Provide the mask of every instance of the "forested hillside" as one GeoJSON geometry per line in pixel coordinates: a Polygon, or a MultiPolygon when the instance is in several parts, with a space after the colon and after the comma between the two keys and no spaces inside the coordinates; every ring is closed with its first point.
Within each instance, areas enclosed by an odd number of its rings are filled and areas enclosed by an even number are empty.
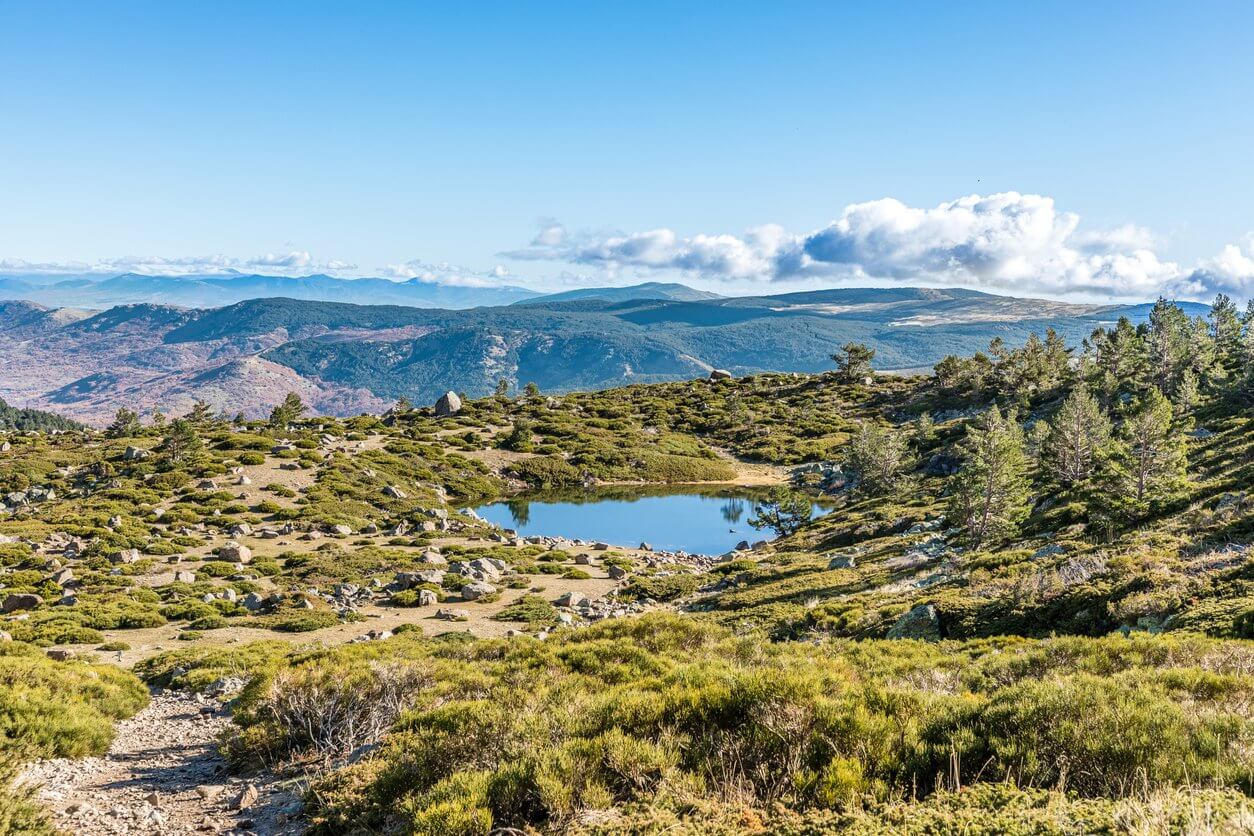
{"type": "MultiPolygon", "coordinates": [[[[1048,327],[1075,345],[1099,325],[1112,325],[1124,314],[1136,325],[1146,318],[1149,307],[1085,305],[1006,297],[959,289],[897,288],[841,289],[756,297],[723,298],[677,286],[648,284],[605,292],[596,288],[513,305],[453,310],[280,298],[249,299],[226,307],[196,310],[149,303],[120,306],[105,311],[49,310],[27,303],[0,303],[0,396],[103,426],[118,407],[142,406],[146,412],[185,413],[198,399],[225,413],[264,417],[270,392],[296,391],[321,413],[341,416],[380,410],[399,397],[429,404],[449,389],[474,398],[488,395],[503,378],[517,389],[534,382],[549,394],[608,388],[632,384],[684,380],[721,368],[739,376],[771,371],[817,373],[829,367],[831,353],[852,340],[876,350],[876,369],[912,372],[928,369],[947,354],[970,355],[995,338],[1014,348],[1048,327]]],[[[1182,303],[1191,314],[1204,307],[1182,303]]]]}

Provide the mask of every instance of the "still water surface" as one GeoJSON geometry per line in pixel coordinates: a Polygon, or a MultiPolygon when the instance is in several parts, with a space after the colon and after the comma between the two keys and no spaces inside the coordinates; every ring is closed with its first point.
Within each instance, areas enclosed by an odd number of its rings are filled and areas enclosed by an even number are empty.
{"type": "MultiPolygon", "coordinates": [[[[740,488],[705,490],[689,487],[671,489],[612,488],[532,494],[476,507],[475,511],[491,523],[517,531],[522,536],[545,535],[606,542],[612,545],[634,547],[645,541],[654,549],[712,555],[726,553],[742,540],[755,541],[773,536],[769,530],[759,532],[747,523],[765,492],[740,488]]],[[[824,514],[827,509],[815,505],[815,517],[824,514]]]]}

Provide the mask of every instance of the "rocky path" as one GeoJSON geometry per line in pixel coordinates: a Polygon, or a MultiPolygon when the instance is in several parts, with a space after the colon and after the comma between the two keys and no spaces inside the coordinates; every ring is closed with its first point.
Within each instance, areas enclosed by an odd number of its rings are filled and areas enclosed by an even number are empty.
{"type": "Polygon", "coordinates": [[[35,763],[26,771],[26,780],[41,785],[40,795],[62,829],[74,834],[188,834],[192,833],[239,834],[296,834],[304,831],[299,815],[300,803],[294,787],[277,785],[272,779],[255,779],[251,782],[229,776],[215,743],[230,719],[216,700],[181,694],[155,694],[149,706],[130,719],[117,724],[117,736],[107,756],[75,760],[54,760],[35,763]]]}

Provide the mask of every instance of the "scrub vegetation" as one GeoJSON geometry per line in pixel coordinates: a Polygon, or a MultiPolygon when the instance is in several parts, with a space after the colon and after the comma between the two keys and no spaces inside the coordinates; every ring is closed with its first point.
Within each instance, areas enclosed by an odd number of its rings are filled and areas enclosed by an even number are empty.
{"type": "MultiPolygon", "coordinates": [[[[1244,832],[1253,823],[1254,519],[1254,317],[1221,297],[1204,319],[1161,301],[1140,327],[1122,319],[1073,346],[1052,332],[939,362],[932,377],[875,376],[869,347],[844,344],[832,373],[703,379],[549,397],[537,387],[470,400],[442,414],[401,401],[387,415],[340,419],[311,416],[290,397],[264,422],[214,415],[206,408],[156,422],[122,411],[107,432],[46,426],[0,432],[0,599],[7,601],[0,627],[0,780],[23,758],[100,754],[109,744],[112,723],[143,708],[147,686],[217,693],[234,680],[234,728],[222,743],[235,769],[315,773],[305,805],[318,833],[880,833],[1244,832]],[[753,519],[777,538],[712,560],[662,560],[649,549],[514,538],[464,511],[468,504],[543,488],[731,482],[751,464],[780,475],[753,519]],[[125,653],[130,672],[107,662],[125,653]],[[818,497],[831,513],[808,513],[818,497]]],[[[40,816],[17,789],[0,801],[0,817],[40,816]]]]}

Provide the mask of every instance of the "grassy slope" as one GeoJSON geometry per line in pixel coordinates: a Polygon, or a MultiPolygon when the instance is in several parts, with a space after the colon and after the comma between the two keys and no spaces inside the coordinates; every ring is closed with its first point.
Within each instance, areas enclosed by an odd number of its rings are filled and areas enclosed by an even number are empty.
{"type": "MultiPolygon", "coordinates": [[[[189,686],[243,666],[263,673],[250,688],[234,750],[241,762],[329,755],[274,709],[311,690],[326,694],[343,682],[360,694],[389,694],[398,681],[414,704],[377,753],[318,785],[314,810],[327,830],[397,824],[425,833],[484,832],[492,825],[623,832],[676,827],[804,832],[809,827],[921,827],[933,815],[959,828],[996,830],[998,821],[1052,820],[1056,832],[1109,826],[1130,816],[1184,818],[1197,809],[1240,810],[1239,792],[1250,792],[1250,643],[1233,639],[1252,604],[1248,560],[1221,549],[1250,539],[1249,509],[1219,501],[1252,483],[1249,418],[1208,406],[1196,418],[1215,435],[1191,441],[1192,484],[1186,496],[1108,543],[1090,537],[1071,503],[1040,504],[1019,537],[993,551],[966,552],[950,537],[943,554],[908,567],[906,556],[945,529],[907,533],[915,521],[935,521],[943,506],[944,480],[915,470],[893,495],[872,500],[844,497],[836,513],[814,522],[689,604],[698,617],[654,617],[557,635],[550,642],[399,639],[309,655],[280,645],[203,653],[195,647],[146,662],[142,673],[163,684],[179,665],[189,686]],[[878,641],[901,612],[924,601],[936,604],[949,641],[935,645],[878,641]],[[923,806],[903,801],[942,788],[1001,779],[1074,790],[1081,800],[1009,789],[935,795],[923,806]],[[1102,637],[1119,626],[1165,628],[1166,636],[1102,637]],[[827,569],[832,552],[855,555],[855,569],[827,569]],[[1124,798],[1136,787],[1147,793],[1142,809],[1124,798]],[[768,637],[813,639],[772,644],[768,637]],[[1037,555],[1049,543],[1066,551],[1037,555]]],[[[677,480],[719,472],[713,447],[780,464],[838,457],[857,420],[899,421],[947,405],[924,379],[884,379],[871,388],[841,385],[830,376],[765,375],[727,383],[687,382],[538,399],[483,399],[450,420],[417,411],[383,425],[375,418],[320,422],[331,433],[384,432],[386,443],[365,454],[322,461],[307,455],[318,428],[302,429],[290,457],[316,469],[314,485],[295,506],[241,507],[229,492],[196,490],[193,483],[274,442],[261,427],[251,434],[206,427],[207,450],[190,471],[122,461],[122,447],[156,440],[19,438],[0,472],[5,484],[52,484],[65,499],[0,522],[0,532],[39,537],[60,529],[101,540],[76,608],[39,609],[14,637],[44,643],[101,626],[248,615],[200,604],[195,583],[137,592],[103,559],[108,550],[135,545],[154,557],[187,543],[143,508],[172,503],[174,521],[222,526],[265,519],[388,523],[452,499],[492,495],[505,483],[473,459],[522,419],[532,428],[521,460],[551,462],[549,470],[521,467],[515,475],[677,480]],[[388,500],[378,487],[402,476],[426,485],[419,496],[388,500]]],[[[398,568],[395,555],[337,548],[273,564],[284,584],[364,578],[398,568]]],[[[0,544],[9,586],[49,592],[28,548],[0,544]]],[[[946,450],[961,434],[954,419],[915,455],[919,461],[946,450]]]]}

